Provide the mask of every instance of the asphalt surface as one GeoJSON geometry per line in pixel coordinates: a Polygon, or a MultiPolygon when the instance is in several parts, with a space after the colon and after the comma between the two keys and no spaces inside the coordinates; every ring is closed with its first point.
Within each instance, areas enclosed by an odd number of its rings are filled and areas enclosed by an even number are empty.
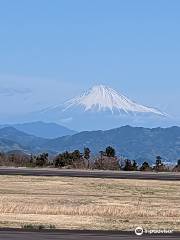
{"type": "Polygon", "coordinates": [[[92,170],[94,171],[78,170],[72,170],[52,169],[40,169],[34,168],[36,169],[28,168],[0,168],[0,175],[13,175],[34,176],[51,176],[72,177],[82,177],[99,178],[103,178],[124,179],[134,179],[155,180],[163,180],[180,181],[180,173],[165,173],[145,172],[134,172],[114,171],[100,171],[92,170]]]}
{"type": "Polygon", "coordinates": [[[176,234],[158,235],[153,235],[145,234],[141,236],[137,236],[133,233],[113,232],[94,231],[96,232],[90,231],[65,231],[59,232],[55,231],[49,232],[47,231],[37,232],[10,230],[1,230],[0,233],[0,239],[5,240],[58,240],[85,240],[83,239],[92,240],[137,240],[141,239],[146,240],[150,240],[154,239],[159,240],[175,240],[175,239],[179,240],[180,238],[180,234],[174,233],[176,234]]]}

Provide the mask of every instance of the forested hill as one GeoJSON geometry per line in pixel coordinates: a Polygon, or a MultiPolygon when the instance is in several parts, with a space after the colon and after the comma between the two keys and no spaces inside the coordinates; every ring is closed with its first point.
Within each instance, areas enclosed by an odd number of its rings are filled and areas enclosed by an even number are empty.
{"type": "Polygon", "coordinates": [[[159,154],[164,160],[171,161],[177,161],[180,157],[180,127],[162,128],[153,128],[153,129],[137,127],[124,126],[122,127],[105,131],[92,131],[82,132],[69,136],[62,137],[54,139],[48,139],[38,138],[34,136],[26,134],[20,131],[10,128],[6,128],[0,129],[0,151],[19,150],[24,150],[35,153],[45,151],[49,152],[54,153],[65,151],[71,151],[77,149],[82,151],[84,147],[89,147],[94,155],[100,152],[98,151],[104,150],[107,146],[111,146],[115,148],[117,155],[122,155],[131,159],[142,161],[146,160],[150,161],[154,161],[155,157],[159,154]]]}

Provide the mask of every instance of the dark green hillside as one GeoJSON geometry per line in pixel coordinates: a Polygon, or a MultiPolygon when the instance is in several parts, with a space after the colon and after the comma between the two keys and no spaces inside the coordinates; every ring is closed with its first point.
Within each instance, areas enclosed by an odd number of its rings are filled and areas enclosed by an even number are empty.
{"type": "Polygon", "coordinates": [[[122,155],[131,159],[142,161],[146,160],[150,161],[154,161],[155,157],[159,154],[164,160],[171,161],[175,161],[180,158],[180,127],[162,128],[156,128],[152,129],[137,127],[124,126],[119,128],[106,131],[98,131],[82,132],[71,136],[67,136],[54,139],[45,139],[26,134],[13,128],[6,128],[0,129],[0,150],[6,151],[23,149],[33,153],[42,152],[46,151],[50,153],[56,153],[66,151],[72,151],[76,149],[83,151],[84,147],[89,147],[94,155],[100,152],[98,151],[104,150],[107,146],[111,146],[115,148],[118,155],[122,155]]]}

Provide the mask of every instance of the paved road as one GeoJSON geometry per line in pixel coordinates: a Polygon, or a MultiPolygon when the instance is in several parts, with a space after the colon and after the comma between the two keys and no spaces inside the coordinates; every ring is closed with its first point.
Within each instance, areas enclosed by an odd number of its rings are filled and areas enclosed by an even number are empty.
{"type": "Polygon", "coordinates": [[[83,177],[100,178],[104,178],[125,179],[137,179],[158,180],[163,180],[180,181],[180,173],[156,173],[148,172],[150,173],[142,172],[133,172],[113,171],[99,171],[73,170],[52,169],[41,169],[21,168],[0,168],[0,175],[14,175],[35,176],[52,176],[73,177],[83,177]]]}
{"type": "Polygon", "coordinates": [[[180,234],[157,235],[149,235],[137,236],[133,233],[120,233],[116,232],[114,233],[110,232],[106,232],[96,231],[97,232],[89,231],[68,231],[56,232],[58,231],[52,232],[38,232],[18,231],[14,230],[8,231],[3,230],[1,231],[0,232],[0,240],[85,240],[83,239],[92,240],[140,240],[138,239],[146,240],[150,240],[154,239],[159,240],[179,240],[180,238],[180,234]]]}

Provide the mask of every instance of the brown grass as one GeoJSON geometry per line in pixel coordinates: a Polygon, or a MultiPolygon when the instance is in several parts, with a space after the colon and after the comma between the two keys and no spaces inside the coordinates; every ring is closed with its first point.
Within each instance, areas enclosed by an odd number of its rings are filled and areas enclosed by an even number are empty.
{"type": "Polygon", "coordinates": [[[23,224],[54,224],[56,228],[85,229],[101,229],[132,230],[137,226],[142,226],[149,229],[153,228],[157,229],[162,228],[180,230],[180,182],[161,181],[135,180],[100,179],[82,178],[43,177],[4,176],[0,176],[0,226],[19,227],[23,224]]]}

